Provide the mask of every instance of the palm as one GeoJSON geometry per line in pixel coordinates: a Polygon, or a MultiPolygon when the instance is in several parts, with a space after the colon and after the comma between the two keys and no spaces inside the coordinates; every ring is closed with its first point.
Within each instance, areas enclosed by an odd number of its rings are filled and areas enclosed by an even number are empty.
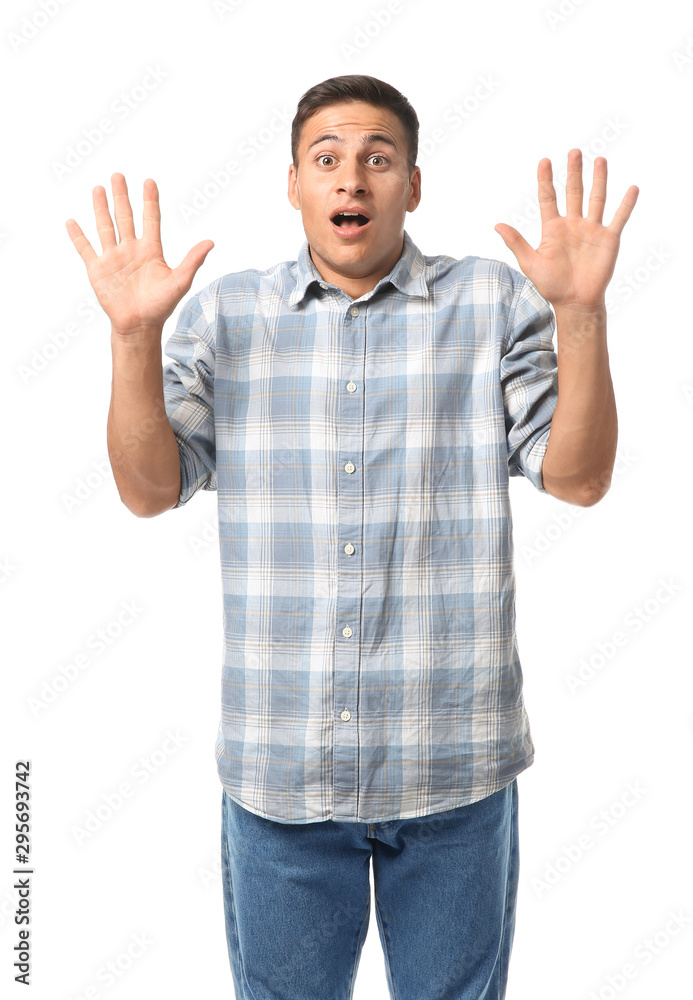
{"type": "Polygon", "coordinates": [[[122,243],[97,258],[88,269],[88,276],[100,304],[112,319],[117,318],[116,326],[125,329],[150,322],[163,321],[170,315],[179,297],[185,293],[183,289],[177,297],[180,285],[175,279],[171,280],[173,272],[164,261],[160,245],[142,246],[142,241],[122,243]]]}
{"type": "Polygon", "coordinates": [[[543,297],[556,306],[596,308],[604,304],[605,292],[613,273],[620,243],[620,235],[635,205],[639,191],[635,185],[629,188],[610,226],[603,226],[602,221],[606,192],[606,159],[600,156],[595,162],[593,186],[587,216],[583,217],[582,159],[580,150],[571,150],[566,191],[566,216],[559,216],[553,184],[550,159],[540,161],[538,172],[540,205],[542,222],[542,239],[535,251],[514,228],[502,223],[495,227],[517,259],[521,268],[543,297]]]}
{"type": "Polygon", "coordinates": [[[107,205],[105,189],[99,186],[94,189],[93,199],[97,227],[104,253],[98,256],[76,222],[70,219],[66,225],[73,243],[85,262],[89,279],[99,302],[116,330],[126,332],[162,325],[190,286],[194,275],[213,245],[212,241],[204,241],[194,246],[177,268],[170,269],[164,260],[160,238],[160,216],[157,187],[153,180],[146,179],[144,188],[143,236],[139,239],[135,237],[133,221],[125,180],[122,174],[114,174],[112,178],[115,214],[120,240],[116,242],[115,231],[107,205]]]}

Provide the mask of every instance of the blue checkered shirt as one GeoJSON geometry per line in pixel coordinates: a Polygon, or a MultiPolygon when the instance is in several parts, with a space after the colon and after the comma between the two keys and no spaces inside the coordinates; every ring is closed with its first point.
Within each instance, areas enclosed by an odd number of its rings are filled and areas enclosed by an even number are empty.
{"type": "Polygon", "coordinates": [[[304,241],[296,261],[226,274],[187,299],[165,348],[164,400],[181,456],[180,508],[200,489],[217,490],[224,638],[216,762],[221,783],[233,800],[257,815],[287,824],[329,820],[369,823],[428,815],[471,803],[505,786],[534,761],[534,749],[522,693],[522,675],[515,629],[515,585],[509,476],[524,475],[543,494],[542,466],[558,391],[552,308],[525,276],[501,261],[476,257],[424,256],[405,230],[401,256],[389,274],[356,300],[320,277],[304,241]]]}

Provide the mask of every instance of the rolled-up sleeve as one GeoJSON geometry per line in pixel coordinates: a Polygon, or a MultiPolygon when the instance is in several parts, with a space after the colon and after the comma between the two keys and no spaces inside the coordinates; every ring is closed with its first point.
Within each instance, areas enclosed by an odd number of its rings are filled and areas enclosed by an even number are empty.
{"type": "Polygon", "coordinates": [[[548,493],[543,484],[542,463],[547,448],[552,418],[558,398],[558,364],[553,342],[555,318],[550,305],[538,292],[534,285],[520,272],[508,267],[515,289],[506,327],[504,351],[500,365],[500,376],[503,398],[507,438],[508,470],[510,476],[525,475],[540,492],[548,493]]]}
{"type": "Polygon", "coordinates": [[[183,506],[200,489],[217,490],[214,407],[215,338],[213,326],[207,320],[198,293],[187,299],[180,313],[175,331],[164,345],[164,354],[173,360],[163,366],[165,409],[178,444],[181,472],[181,490],[178,502],[173,509],[183,506]]]}

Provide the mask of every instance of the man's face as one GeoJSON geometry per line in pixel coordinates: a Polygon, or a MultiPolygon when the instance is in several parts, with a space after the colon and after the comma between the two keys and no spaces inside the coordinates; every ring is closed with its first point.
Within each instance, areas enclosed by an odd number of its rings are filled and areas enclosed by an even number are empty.
{"type": "Polygon", "coordinates": [[[298,169],[291,163],[289,173],[289,199],[293,207],[301,211],[303,225],[313,261],[321,275],[355,298],[370,290],[392,269],[402,251],[405,213],[416,209],[420,199],[420,171],[417,166],[409,179],[407,164],[407,148],[402,123],[389,109],[378,108],[362,102],[346,102],[320,109],[303,124],[298,151],[298,169]],[[332,220],[337,210],[346,207],[360,208],[370,221],[358,228],[353,222],[338,227],[332,220]],[[363,143],[363,138],[372,134],[379,136],[363,143]]]}

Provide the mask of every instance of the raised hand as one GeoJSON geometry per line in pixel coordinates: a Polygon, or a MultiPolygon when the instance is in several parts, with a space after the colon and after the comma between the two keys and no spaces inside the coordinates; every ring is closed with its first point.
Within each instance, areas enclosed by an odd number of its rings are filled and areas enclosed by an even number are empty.
{"type": "Polygon", "coordinates": [[[99,257],[74,218],[66,221],[67,233],[85,263],[89,280],[99,302],[111,321],[113,332],[124,335],[142,333],[158,328],[159,332],[181,298],[190,288],[195,274],[214,245],[209,239],[194,246],[176,268],[170,269],[164,259],[161,245],[159,195],[155,181],[149,178],[144,181],[143,232],[141,239],[135,236],[133,216],[123,173],[114,173],[111,177],[115,217],[120,242],[118,242],[108,206],[105,188],[97,185],[93,190],[93,203],[97,228],[103,251],[99,257]]]}
{"type": "Polygon", "coordinates": [[[550,159],[545,158],[540,161],[537,174],[542,228],[541,241],[535,252],[515,228],[503,223],[496,225],[495,229],[515,256],[520,267],[542,296],[555,306],[587,311],[604,307],[606,289],[613,274],[620,243],[620,235],[637,201],[639,190],[634,184],[627,191],[610,225],[606,227],[602,223],[606,194],[607,160],[600,156],[594,162],[594,175],[587,216],[583,217],[582,151],[576,148],[569,152],[566,191],[566,217],[559,216],[550,159]]]}

